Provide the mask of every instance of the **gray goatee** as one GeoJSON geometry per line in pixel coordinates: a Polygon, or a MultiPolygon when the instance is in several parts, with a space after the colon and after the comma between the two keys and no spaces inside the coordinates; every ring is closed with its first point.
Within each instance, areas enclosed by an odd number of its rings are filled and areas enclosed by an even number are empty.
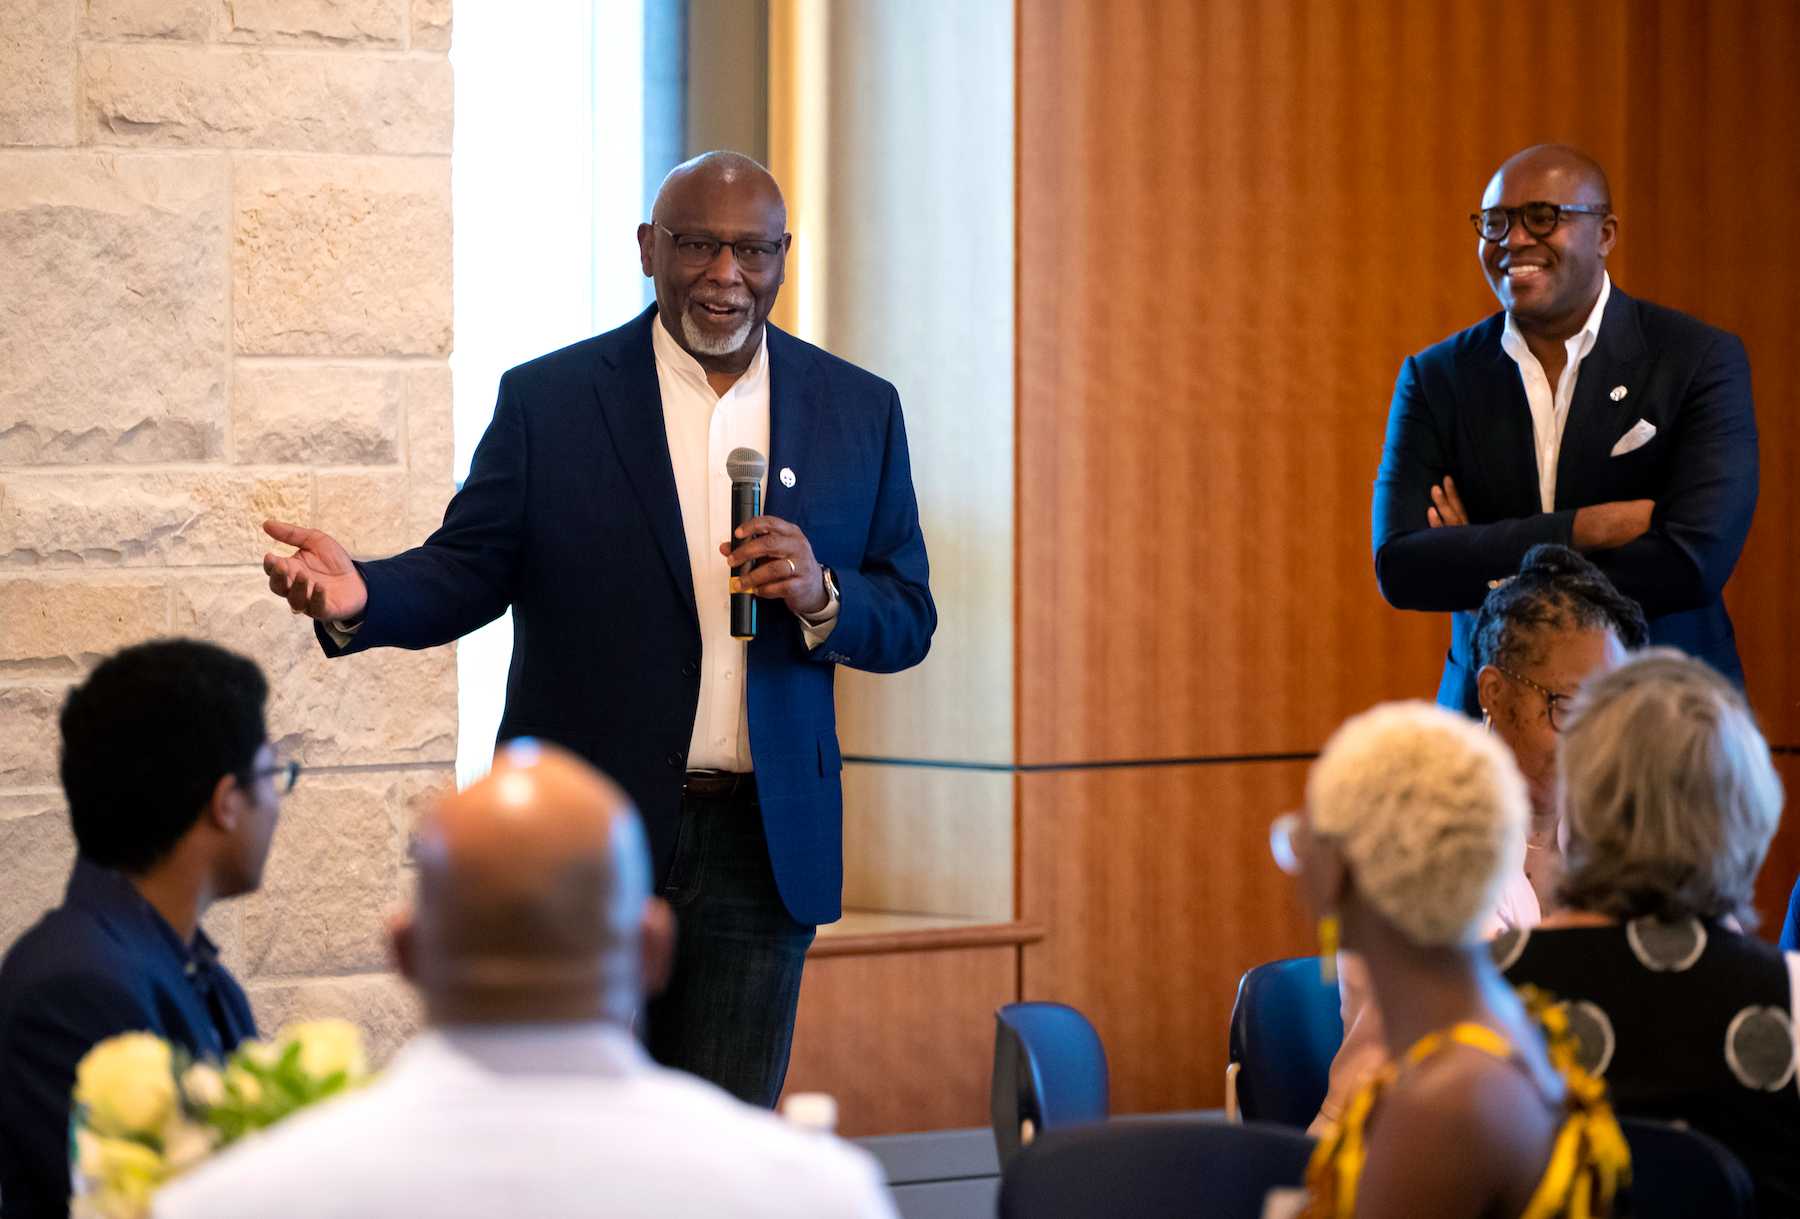
{"type": "Polygon", "coordinates": [[[739,326],[725,336],[716,337],[704,330],[688,312],[684,311],[682,317],[682,330],[691,351],[710,356],[724,356],[733,354],[741,350],[750,336],[754,324],[747,312],[739,326]]]}

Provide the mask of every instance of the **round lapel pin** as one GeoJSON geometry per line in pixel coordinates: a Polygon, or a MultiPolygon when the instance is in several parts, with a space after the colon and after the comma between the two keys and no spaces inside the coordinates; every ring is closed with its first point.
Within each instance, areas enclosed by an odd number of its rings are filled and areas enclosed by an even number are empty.
{"type": "Polygon", "coordinates": [[[1627,388],[1623,385],[1618,385],[1611,390],[1609,395],[1612,401],[1617,402],[1622,400],[1627,396],[1628,392],[1627,388]]]}
{"type": "Polygon", "coordinates": [[[794,487],[796,482],[796,477],[792,469],[784,466],[780,471],[779,478],[783,486],[790,489],[794,487]]]}

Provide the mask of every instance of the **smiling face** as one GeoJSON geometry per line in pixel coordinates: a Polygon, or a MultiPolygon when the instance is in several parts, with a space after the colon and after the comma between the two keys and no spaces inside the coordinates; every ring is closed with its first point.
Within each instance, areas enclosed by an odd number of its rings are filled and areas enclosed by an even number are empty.
{"type": "MultiPolygon", "coordinates": [[[[1579,331],[1601,290],[1607,257],[1617,238],[1617,218],[1609,213],[1604,216],[1564,214],[1550,235],[1537,238],[1516,215],[1506,236],[1499,241],[1480,240],[1478,250],[1484,273],[1497,298],[1525,333],[1563,339],[1579,331]]],[[[1489,182],[1481,207],[1519,207],[1531,201],[1588,205],[1609,203],[1606,182],[1592,162],[1570,150],[1550,147],[1528,150],[1508,160],[1489,182]]]]}
{"type": "Polygon", "coordinates": [[[755,352],[785,273],[785,205],[773,179],[751,160],[727,154],[710,154],[673,171],[657,197],[651,224],[639,225],[638,235],[643,272],[654,280],[658,313],[671,336],[709,372],[741,372],[755,352]],[[752,271],[743,268],[730,244],[721,245],[709,262],[696,266],[677,253],[676,236],[711,238],[721,242],[756,241],[777,244],[781,250],[770,264],[752,271]]]}

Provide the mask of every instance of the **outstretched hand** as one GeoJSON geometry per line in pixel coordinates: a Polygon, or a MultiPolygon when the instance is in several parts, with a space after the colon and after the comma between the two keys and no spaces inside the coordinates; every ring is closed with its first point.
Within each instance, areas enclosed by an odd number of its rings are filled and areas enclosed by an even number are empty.
{"type": "Polygon", "coordinates": [[[342,545],[322,531],[274,520],[263,521],[264,532],[277,541],[296,548],[296,553],[284,558],[265,552],[262,566],[268,577],[270,590],[285,599],[294,613],[329,622],[355,619],[363,613],[367,603],[367,586],[342,545]]]}

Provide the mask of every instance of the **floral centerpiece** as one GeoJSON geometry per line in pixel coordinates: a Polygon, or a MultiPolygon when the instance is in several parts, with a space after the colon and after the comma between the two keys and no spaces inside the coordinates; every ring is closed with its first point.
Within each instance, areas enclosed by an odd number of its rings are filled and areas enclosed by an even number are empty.
{"type": "Polygon", "coordinates": [[[363,1038],[355,1024],[330,1018],[287,1026],[273,1042],[252,1041],[241,1044],[223,1066],[192,1061],[161,1038],[148,1033],[129,1033],[107,1039],[93,1047],[78,1065],[71,1124],[73,1219],[142,1219],[157,1188],[224,1146],[364,1081],[368,1073],[363,1038]]]}

